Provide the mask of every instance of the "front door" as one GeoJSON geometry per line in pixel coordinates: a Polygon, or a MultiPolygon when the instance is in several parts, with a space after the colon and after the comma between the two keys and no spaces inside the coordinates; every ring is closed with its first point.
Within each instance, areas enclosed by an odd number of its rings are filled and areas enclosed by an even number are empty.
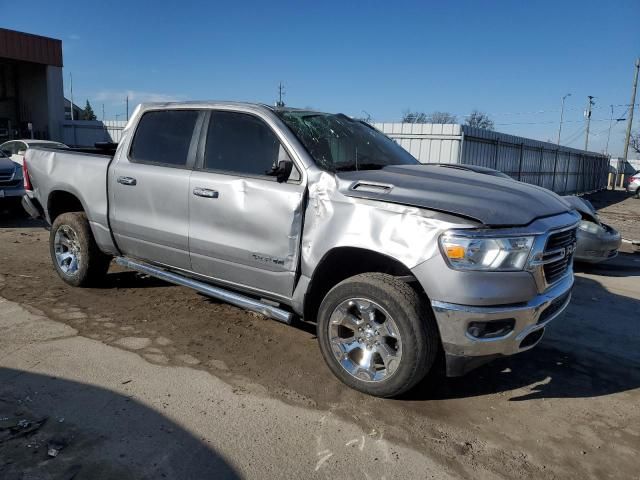
{"type": "Polygon", "coordinates": [[[190,250],[192,267],[195,272],[238,286],[248,287],[252,290],[269,292],[288,297],[292,294],[298,260],[300,237],[302,226],[302,207],[304,187],[298,170],[295,166],[289,180],[281,183],[267,173],[278,160],[289,157],[274,131],[260,118],[247,113],[214,111],[209,119],[202,163],[191,175],[189,193],[190,250]]]}

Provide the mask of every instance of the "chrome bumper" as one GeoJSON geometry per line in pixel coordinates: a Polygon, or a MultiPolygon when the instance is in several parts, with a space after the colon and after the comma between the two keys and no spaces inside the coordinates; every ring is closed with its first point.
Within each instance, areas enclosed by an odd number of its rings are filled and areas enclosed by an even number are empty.
{"type": "Polygon", "coordinates": [[[444,350],[447,357],[447,373],[452,376],[463,374],[468,370],[464,365],[482,363],[478,357],[492,358],[497,356],[510,355],[533,348],[540,340],[545,326],[563,312],[569,303],[574,280],[571,269],[566,276],[552,287],[527,303],[507,306],[471,306],[455,304],[432,300],[431,303],[439,328],[444,350]],[[514,319],[514,328],[503,336],[492,338],[476,338],[468,332],[470,322],[488,322],[508,319],[514,319]],[[449,363],[456,364],[456,368],[450,368],[449,363]],[[453,360],[469,360],[462,362],[453,360]]]}

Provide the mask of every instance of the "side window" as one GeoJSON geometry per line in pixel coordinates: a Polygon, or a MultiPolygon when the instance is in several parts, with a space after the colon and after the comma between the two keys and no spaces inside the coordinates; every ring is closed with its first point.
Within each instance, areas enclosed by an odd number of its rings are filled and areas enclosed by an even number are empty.
{"type": "Polygon", "coordinates": [[[14,153],[16,153],[20,155],[24,155],[27,149],[28,148],[26,143],[22,142],[16,142],[14,145],[14,153]]]}
{"type": "Polygon", "coordinates": [[[187,164],[189,149],[199,111],[193,110],[164,110],[147,112],[140,119],[134,136],[130,152],[130,157],[133,162],[150,163],[179,167],[187,164]]]}
{"type": "Polygon", "coordinates": [[[208,129],[206,147],[204,158],[204,169],[218,170],[248,175],[265,175],[277,163],[280,144],[278,139],[270,127],[261,120],[251,115],[232,112],[219,112],[213,112],[208,129]]]}

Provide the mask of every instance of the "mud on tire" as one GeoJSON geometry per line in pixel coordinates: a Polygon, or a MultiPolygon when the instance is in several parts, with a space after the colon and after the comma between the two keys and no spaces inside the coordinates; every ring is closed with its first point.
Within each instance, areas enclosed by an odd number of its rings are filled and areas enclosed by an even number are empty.
{"type": "Polygon", "coordinates": [[[425,299],[406,283],[390,275],[379,273],[365,273],[348,278],[331,289],[322,302],[318,315],[318,340],[322,354],[330,369],[343,383],[366,394],[383,397],[397,396],[409,390],[425,377],[433,365],[440,345],[439,332],[432,312],[425,299]]]}
{"type": "Polygon", "coordinates": [[[110,263],[111,257],[101,252],[96,244],[85,212],[71,212],[59,215],[54,221],[50,231],[49,244],[52,261],[58,275],[69,285],[81,287],[94,285],[104,278],[110,263]]]}

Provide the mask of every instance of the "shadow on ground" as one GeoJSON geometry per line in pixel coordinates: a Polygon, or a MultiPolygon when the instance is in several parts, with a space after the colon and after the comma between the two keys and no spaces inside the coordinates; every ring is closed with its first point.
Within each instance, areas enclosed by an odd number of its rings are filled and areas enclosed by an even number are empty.
{"type": "MultiPolygon", "coordinates": [[[[514,356],[498,359],[459,378],[445,378],[441,372],[433,373],[403,400],[440,400],[454,398],[468,398],[504,392],[512,393],[511,401],[521,401],[540,398],[580,398],[597,397],[640,388],[640,299],[608,292],[597,280],[577,276],[572,301],[564,315],[552,322],[540,344],[533,349],[514,356]],[[526,388],[526,393],[513,391],[526,388]]],[[[632,272],[640,279],[640,265],[632,272]]]]}
{"type": "Polygon", "coordinates": [[[14,202],[6,203],[6,201],[0,200],[0,227],[7,228],[23,228],[44,227],[48,226],[44,220],[38,220],[30,218],[26,213],[22,207],[14,202]]]}
{"type": "Polygon", "coordinates": [[[105,276],[103,281],[96,288],[101,289],[124,288],[132,288],[136,289],[147,288],[170,287],[175,285],[172,284],[157,278],[131,270],[123,270],[121,271],[111,271],[105,276]]]}
{"type": "Polygon", "coordinates": [[[211,447],[158,412],[124,395],[87,384],[10,369],[0,369],[0,478],[7,480],[33,478],[46,479],[79,480],[163,478],[198,479],[209,478],[233,479],[241,477],[211,447]]]}
{"type": "Polygon", "coordinates": [[[600,263],[593,264],[585,263],[577,263],[573,266],[576,273],[583,273],[611,277],[638,277],[640,280],[640,255],[636,253],[624,253],[620,252],[616,258],[600,263]]]}
{"type": "Polygon", "coordinates": [[[585,194],[583,198],[591,202],[594,207],[599,210],[624,201],[629,198],[630,195],[624,190],[603,190],[589,194],[585,194]]]}

